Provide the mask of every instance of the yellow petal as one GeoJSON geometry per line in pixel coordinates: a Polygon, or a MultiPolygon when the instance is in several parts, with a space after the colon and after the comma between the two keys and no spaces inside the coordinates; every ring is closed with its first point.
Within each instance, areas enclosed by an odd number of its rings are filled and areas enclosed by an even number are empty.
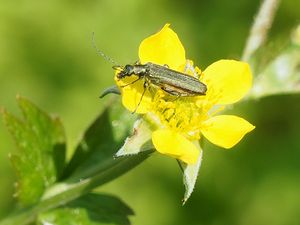
{"type": "Polygon", "coordinates": [[[203,79],[204,83],[208,86],[207,96],[215,96],[216,104],[230,104],[234,103],[238,101],[248,92],[252,85],[252,74],[248,63],[232,60],[220,60],[207,67],[203,73],[203,79]]]}
{"type": "Polygon", "coordinates": [[[132,84],[131,83],[138,78],[135,76],[130,76],[132,77],[127,77],[119,81],[117,81],[117,85],[120,87],[122,95],[122,103],[129,111],[134,112],[140,114],[144,114],[148,112],[150,108],[152,100],[152,98],[151,94],[147,88],[143,96],[144,89],[145,90],[144,86],[144,82],[143,80],[139,80],[132,84]],[[127,84],[130,84],[130,85],[123,87],[121,87],[127,84]]]}
{"type": "Polygon", "coordinates": [[[192,164],[196,163],[199,156],[200,151],[197,148],[193,143],[183,136],[179,134],[174,131],[166,129],[159,129],[161,130],[157,130],[152,133],[152,141],[157,151],[163,154],[179,159],[188,164],[192,164]]]}
{"type": "Polygon", "coordinates": [[[180,66],[185,64],[186,59],[185,58],[185,52],[184,48],[179,39],[177,35],[173,30],[169,28],[170,24],[166,24],[159,32],[147,38],[142,41],[139,47],[139,58],[141,63],[144,64],[150,62],[162,65],[168,65],[171,69],[177,70],[180,66]]]}
{"type": "Polygon", "coordinates": [[[216,145],[220,146],[224,148],[230,148],[237,144],[244,136],[246,134],[254,129],[255,127],[247,121],[242,118],[236,116],[228,115],[221,115],[219,116],[215,116],[207,120],[203,123],[204,127],[201,131],[204,136],[211,142],[216,145]]]}

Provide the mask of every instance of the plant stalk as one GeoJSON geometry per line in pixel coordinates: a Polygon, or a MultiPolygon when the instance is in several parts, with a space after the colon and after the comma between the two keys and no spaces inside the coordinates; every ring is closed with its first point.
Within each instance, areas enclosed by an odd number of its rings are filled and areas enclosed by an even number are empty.
{"type": "Polygon", "coordinates": [[[135,167],[148,158],[152,151],[146,151],[134,156],[112,159],[111,159],[114,163],[97,174],[88,178],[82,180],[76,181],[71,177],[67,180],[61,183],[54,185],[51,189],[56,190],[55,194],[48,196],[40,201],[36,206],[28,208],[11,215],[5,219],[0,222],[0,225],[25,225],[34,222],[38,214],[65,204],[75,199],[88,193],[95,188],[104,184],[122,175],[135,167]]]}
{"type": "Polygon", "coordinates": [[[258,13],[251,28],[250,33],[245,46],[242,58],[243,61],[248,61],[257,49],[262,46],[262,45],[265,41],[267,37],[268,32],[271,27],[272,24],[277,10],[280,2],[280,0],[264,0],[261,5],[259,9],[258,13]]]}

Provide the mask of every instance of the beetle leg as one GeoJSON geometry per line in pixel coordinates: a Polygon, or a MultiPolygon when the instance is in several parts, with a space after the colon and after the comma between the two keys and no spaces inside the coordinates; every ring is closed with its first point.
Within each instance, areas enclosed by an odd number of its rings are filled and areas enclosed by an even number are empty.
{"type": "Polygon", "coordinates": [[[147,88],[148,88],[149,84],[147,80],[145,79],[143,87],[144,87],[144,89],[140,99],[135,109],[132,113],[133,114],[136,112],[140,104],[145,93],[147,88]]]}
{"type": "Polygon", "coordinates": [[[132,82],[125,85],[119,86],[122,88],[123,88],[130,85],[135,83],[136,82],[141,79],[141,77],[137,77],[139,78],[137,79],[132,82]]]}

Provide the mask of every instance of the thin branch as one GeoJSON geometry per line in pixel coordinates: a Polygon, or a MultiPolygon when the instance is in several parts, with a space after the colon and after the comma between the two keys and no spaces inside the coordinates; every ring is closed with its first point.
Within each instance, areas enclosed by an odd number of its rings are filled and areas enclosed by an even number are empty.
{"type": "Polygon", "coordinates": [[[281,0],[263,0],[257,15],[251,28],[249,36],[243,53],[242,60],[244,61],[248,61],[252,55],[264,42],[266,40],[269,29],[270,29],[274,19],[275,13],[279,5],[280,1],[281,0]]]}

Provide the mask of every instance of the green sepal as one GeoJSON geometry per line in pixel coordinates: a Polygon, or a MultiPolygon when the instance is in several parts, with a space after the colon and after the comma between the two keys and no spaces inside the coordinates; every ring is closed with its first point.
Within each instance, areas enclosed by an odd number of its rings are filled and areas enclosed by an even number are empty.
{"type": "Polygon", "coordinates": [[[138,154],[140,152],[149,150],[154,148],[151,141],[151,134],[152,132],[148,124],[145,120],[141,119],[139,119],[134,123],[133,130],[133,134],[125,140],[125,142],[123,145],[118,151],[115,156],[118,157],[122,156],[138,154]]]}
{"type": "Polygon", "coordinates": [[[199,171],[201,165],[203,152],[198,142],[194,142],[195,146],[196,145],[200,152],[199,156],[196,163],[190,165],[178,160],[179,165],[183,173],[183,181],[185,188],[185,192],[183,200],[182,200],[184,205],[191,195],[194,189],[198,175],[199,171]]]}
{"type": "Polygon", "coordinates": [[[116,85],[112,85],[114,86],[109,87],[102,92],[99,97],[100,98],[102,98],[109,94],[115,94],[120,95],[121,93],[119,89],[116,85]]]}

